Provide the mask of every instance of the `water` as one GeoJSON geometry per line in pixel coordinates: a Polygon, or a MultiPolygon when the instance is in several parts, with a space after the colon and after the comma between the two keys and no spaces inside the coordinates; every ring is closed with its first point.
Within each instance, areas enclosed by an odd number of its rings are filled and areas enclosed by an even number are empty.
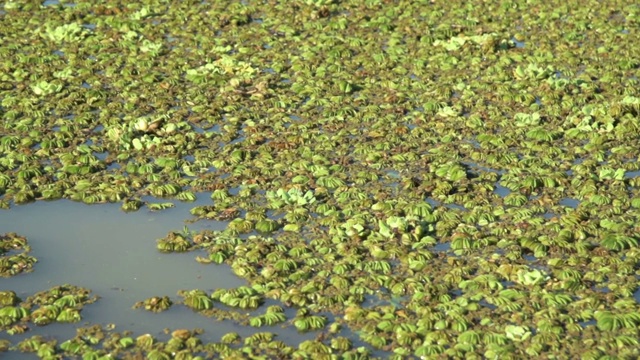
{"type": "Polygon", "coordinates": [[[576,208],[579,206],[580,202],[579,200],[571,198],[562,198],[564,199],[560,200],[559,205],[564,206],[570,207],[575,209],[576,208]]]}
{"type": "MultiPolygon", "coordinates": [[[[22,339],[35,335],[54,336],[61,341],[74,337],[76,328],[93,324],[116,324],[116,331],[131,330],[136,336],[147,333],[162,339],[164,328],[202,328],[206,332],[199,337],[205,341],[218,341],[223,334],[234,331],[245,337],[259,331],[268,331],[278,334],[278,339],[293,345],[316,336],[315,332],[300,334],[291,326],[284,328],[277,326],[257,329],[241,326],[231,321],[220,321],[202,316],[177,303],[183,299],[177,295],[178,290],[201,289],[209,293],[218,288],[230,288],[247,285],[246,281],[235,276],[227,265],[206,265],[197,263],[194,258],[203,252],[164,254],[156,250],[156,239],[165,237],[169,231],[181,231],[191,216],[188,212],[192,207],[211,204],[209,194],[198,194],[198,201],[190,203],[174,202],[176,207],[158,212],[151,212],[143,208],[137,212],[125,213],[120,210],[120,204],[87,205],[66,200],[47,202],[41,201],[24,205],[14,205],[11,209],[0,212],[0,233],[13,232],[26,236],[32,249],[31,254],[38,259],[33,272],[9,278],[0,278],[0,290],[13,290],[23,300],[37,292],[47,290],[57,285],[70,284],[88,288],[100,298],[96,303],[85,306],[82,312],[83,321],[76,324],[53,324],[43,327],[32,326],[26,334],[9,338],[14,344],[22,339]],[[151,297],[168,295],[175,303],[169,310],[156,314],[131,307],[137,302],[151,297]]],[[[199,221],[186,226],[192,231],[203,229],[224,230],[226,222],[199,221]]],[[[16,353],[11,353],[12,358],[25,358],[16,353]]],[[[162,199],[148,199],[155,203],[162,199]]]]}
{"type": "Polygon", "coordinates": [[[509,195],[511,192],[509,189],[499,184],[499,182],[497,182],[493,185],[495,186],[494,193],[498,195],[503,198],[509,195]]]}
{"type": "MultiPolygon", "coordinates": [[[[53,6],[60,5],[60,1],[58,0],[46,0],[41,4],[44,6],[53,6]]],[[[74,7],[77,5],[74,3],[66,3],[62,5],[66,7],[74,7]]]]}
{"type": "Polygon", "coordinates": [[[445,242],[447,243],[440,243],[436,245],[433,247],[434,251],[443,252],[447,252],[449,251],[451,247],[451,243],[449,242],[445,242]]]}
{"type": "MultiPolygon", "coordinates": [[[[195,254],[162,254],[156,250],[156,239],[163,237],[171,230],[181,230],[185,224],[183,220],[189,218],[189,209],[198,203],[177,203],[175,208],[159,212],[150,212],[144,209],[134,213],[122,213],[119,204],[104,204],[90,206],[65,200],[51,202],[40,202],[14,207],[7,211],[3,211],[0,217],[0,232],[16,232],[27,237],[32,249],[32,255],[38,258],[38,262],[34,267],[34,272],[6,279],[0,279],[1,288],[14,290],[22,298],[64,283],[90,288],[101,299],[83,310],[83,319],[93,323],[116,323],[121,330],[127,329],[136,332],[159,331],[166,327],[189,327],[198,326],[215,329],[211,321],[196,314],[189,316],[190,311],[171,311],[165,314],[149,314],[144,311],[131,309],[135,302],[157,295],[167,295],[176,301],[181,300],[175,293],[181,289],[202,289],[208,291],[218,288],[226,288],[246,285],[245,281],[234,276],[226,265],[215,266],[198,264],[194,259],[195,254]]],[[[222,229],[222,222],[201,222],[191,225],[192,229],[208,227],[222,229]]],[[[211,202],[206,196],[200,196],[200,205],[211,202]]]]}
{"type": "Polygon", "coordinates": [[[625,179],[629,179],[634,178],[640,176],[640,171],[630,171],[625,173],[625,179]]]}
{"type": "Polygon", "coordinates": [[[519,41],[514,38],[511,39],[515,45],[516,48],[524,48],[525,46],[525,42],[523,41],[519,41]]]}

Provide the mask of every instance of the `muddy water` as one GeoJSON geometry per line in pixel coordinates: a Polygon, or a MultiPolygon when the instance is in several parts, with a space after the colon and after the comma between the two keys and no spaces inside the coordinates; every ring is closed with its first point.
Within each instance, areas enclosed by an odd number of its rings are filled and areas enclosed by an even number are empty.
{"type": "MultiPolygon", "coordinates": [[[[241,327],[231,322],[220,322],[197,314],[182,305],[175,304],[169,311],[157,314],[131,308],[137,302],[153,296],[169,295],[175,303],[182,299],[175,293],[182,289],[200,289],[210,292],[217,288],[228,288],[247,285],[246,281],[236,277],[226,265],[205,265],[195,262],[196,253],[164,254],[156,250],[156,239],[166,236],[168,231],[181,231],[190,217],[189,211],[193,206],[212,204],[209,196],[201,193],[195,203],[175,203],[177,207],[157,212],[150,212],[145,208],[133,213],[122,213],[118,204],[87,205],[64,200],[52,202],[39,202],[13,207],[9,210],[0,211],[0,233],[13,232],[26,236],[32,248],[31,254],[39,259],[33,272],[6,279],[0,277],[0,289],[13,290],[23,299],[37,292],[66,283],[88,288],[101,298],[98,302],[86,306],[82,312],[83,320],[80,324],[54,324],[40,328],[35,327],[24,335],[29,336],[37,334],[52,335],[60,340],[74,336],[76,327],[89,324],[115,324],[117,331],[131,330],[136,334],[150,333],[157,336],[166,328],[201,328],[205,330],[204,339],[215,341],[227,332],[235,331],[244,336],[254,333],[255,329],[241,327]]],[[[294,344],[313,335],[300,335],[293,329],[285,330],[276,327],[259,329],[278,333],[281,340],[294,344]]],[[[213,221],[201,221],[186,225],[192,230],[204,229],[222,230],[227,224],[213,221]]],[[[24,336],[11,338],[12,342],[24,336]]]]}

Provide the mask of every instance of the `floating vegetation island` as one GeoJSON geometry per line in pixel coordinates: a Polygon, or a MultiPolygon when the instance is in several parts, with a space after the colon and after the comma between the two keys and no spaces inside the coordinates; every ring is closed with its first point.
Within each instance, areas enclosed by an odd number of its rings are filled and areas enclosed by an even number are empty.
{"type": "MultiPolygon", "coordinates": [[[[10,289],[0,291],[0,350],[32,352],[43,358],[106,358],[190,359],[199,357],[344,359],[389,358],[514,359],[533,358],[631,359],[640,357],[639,259],[640,221],[640,6],[631,1],[384,1],[380,0],[204,1],[57,1],[7,0],[0,12],[0,205],[4,208],[29,202],[65,198],[90,204],[119,202],[125,211],[166,209],[176,200],[193,201],[199,192],[209,192],[212,202],[191,211],[201,221],[228,221],[225,231],[174,231],[156,242],[161,252],[190,252],[213,271],[224,263],[248,285],[212,291],[193,289],[138,300],[139,311],[170,312],[182,305],[211,318],[257,328],[249,338],[228,332],[219,342],[202,342],[197,330],[176,329],[166,342],[147,334],[118,333],[98,325],[80,328],[72,340],[36,335],[17,341],[12,336],[52,322],[78,322],[83,305],[100,307],[99,295],[72,285],[57,286],[22,300],[10,289]],[[274,336],[273,325],[317,333],[316,338],[292,345],[274,336]],[[159,203],[146,203],[145,195],[164,199],[159,203]]],[[[0,268],[3,277],[38,268],[24,237],[2,228],[0,268]]]]}

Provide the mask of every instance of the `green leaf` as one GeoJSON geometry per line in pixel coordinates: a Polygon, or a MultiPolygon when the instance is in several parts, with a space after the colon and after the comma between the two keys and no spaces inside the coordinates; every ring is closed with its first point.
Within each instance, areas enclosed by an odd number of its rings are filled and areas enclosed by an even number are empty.
{"type": "Polygon", "coordinates": [[[136,150],[141,150],[145,147],[144,146],[140,140],[141,139],[136,138],[132,140],[132,144],[136,150]]]}
{"type": "Polygon", "coordinates": [[[505,327],[505,331],[506,337],[512,340],[517,341],[523,341],[529,338],[532,334],[527,327],[523,326],[522,326],[509,325],[505,327]]]}
{"type": "Polygon", "coordinates": [[[387,238],[391,238],[394,237],[394,234],[392,230],[386,223],[381,220],[378,220],[379,232],[382,235],[387,238]]]}

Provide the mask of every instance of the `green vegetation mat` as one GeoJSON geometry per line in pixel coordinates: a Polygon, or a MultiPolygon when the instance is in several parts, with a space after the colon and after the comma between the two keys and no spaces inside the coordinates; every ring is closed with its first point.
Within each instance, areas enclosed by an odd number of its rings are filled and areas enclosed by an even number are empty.
{"type": "MultiPolygon", "coordinates": [[[[147,335],[114,333],[98,327],[81,328],[75,339],[32,336],[18,343],[10,336],[50,322],[79,322],[81,307],[96,300],[89,290],[64,284],[22,300],[7,288],[0,293],[0,348],[32,352],[43,358],[105,358],[189,359],[198,357],[253,358],[365,359],[369,357],[479,359],[634,359],[640,357],[639,252],[640,6],[631,1],[344,1],[314,0],[270,1],[5,1],[0,16],[0,204],[3,208],[36,200],[65,198],[88,203],[120,202],[124,211],[170,208],[171,202],[145,204],[144,195],[192,202],[200,191],[211,193],[212,204],[191,210],[197,218],[229,221],[226,231],[172,232],[157,242],[160,252],[192,251],[201,263],[226,264],[249,285],[235,289],[191,290],[139,300],[140,311],[164,311],[179,303],[205,315],[256,327],[256,334],[245,338],[231,332],[215,343],[200,342],[198,331],[176,330],[165,343],[147,335]],[[277,324],[319,334],[315,339],[292,345],[274,337],[268,327],[277,324]],[[248,309],[265,309],[261,315],[246,316],[248,309]]],[[[23,236],[8,233],[2,237],[2,276],[39,269],[23,236]]]]}

